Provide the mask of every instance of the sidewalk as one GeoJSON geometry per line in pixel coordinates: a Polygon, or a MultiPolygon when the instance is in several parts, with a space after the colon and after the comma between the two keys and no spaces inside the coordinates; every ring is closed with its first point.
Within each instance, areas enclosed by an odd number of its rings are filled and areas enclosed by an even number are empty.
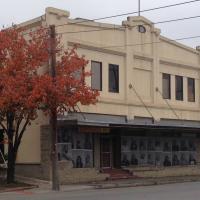
{"type": "Polygon", "coordinates": [[[172,177],[154,178],[141,178],[131,179],[112,181],[108,181],[100,183],[97,183],[93,185],[95,188],[96,189],[107,189],[116,188],[129,187],[148,186],[154,185],[171,184],[175,183],[192,182],[200,182],[200,176],[187,176],[183,177],[172,177]]]}
{"type": "MultiPolygon", "coordinates": [[[[107,181],[90,183],[80,184],[65,185],[61,185],[61,191],[72,191],[79,190],[98,189],[106,189],[113,188],[128,187],[147,186],[153,185],[168,184],[186,182],[200,182],[200,176],[183,176],[181,177],[173,177],[153,178],[140,178],[128,179],[124,179],[112,181],[107,181]]],[[[26,183],[31,184],[37,184],[40,189],[44,189],[51,190],[51,183],[50,181],[46,181],[35,179],[25,178],[20,177],[22,178],[17,180],[20,180],[26,183]]]]}
{"type": "MultiPolygon", "coordinates": [[[[107,181],[92,183],[79,184],[65,185],[61,185],[60,187],[60,191],[63,192],[70,192],[84,190],[105,189],[131,187],[148,186],[166,184],[180,183],[187,182],[200,182],[200,176],[186,176],[184,177],[175,177],[155,178],[140,178],[119,180],[111,181],[107,181]]],[[[17,177],[17,181],[23,182],[27,184],[30,184],[30,187],[23,187],[11,188],[7,190],[6,190],[2,192],[23,191],[28,189],[32,192],[37,193],[44,193],[51,192],[51,182],[42,180],[35,179],[24,177],[17,177]]]]}

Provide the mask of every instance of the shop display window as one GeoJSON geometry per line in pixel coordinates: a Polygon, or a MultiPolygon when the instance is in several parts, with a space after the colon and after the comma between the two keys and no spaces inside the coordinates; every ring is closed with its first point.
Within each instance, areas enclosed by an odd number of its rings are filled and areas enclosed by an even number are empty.
{"type": "Polygon", "coordinates": [[[67,160],[72,161],[74,169],[75,168],[92,168],[93,166],[93,138],[91,133],[79,133],[74,129],[70,129],[60,128],[58,132],[58,159],[61,160],[67,160]]]}
{"type": "Polygon", "coordinates": [[[193,138],[187,137],[178,138],[174,137],[173,138],[151,137],[146,137],[126,136],[122,136],[121,141],[121,166],[146,166],[150,165],[155,166],[166,166],[189,165],[196,165],[196,148],[195,143],[193,138]]]}

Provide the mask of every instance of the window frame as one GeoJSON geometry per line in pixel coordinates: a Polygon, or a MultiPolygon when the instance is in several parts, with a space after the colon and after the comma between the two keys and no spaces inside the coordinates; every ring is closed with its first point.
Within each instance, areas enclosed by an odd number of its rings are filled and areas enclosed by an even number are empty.
{"type": "Polygon", "coordinates": [[[166,73],[162,73],[162,93],[163,99],[171,99],[171,75],[166,73]],[[164,81],[164,75],[166,79],[166,77],[167,77],[169,81],[168,84],[168,95],[166,98],[164,90],[164,83],[163,85],[164,81]]]}
{"type": "Polygon", "coordinates": [[[184,101],[184,95],[183,80],[183,76],[175,75],[175,99],[178,101],[184,101]],[[177,83],[178,85],[178,80],[180,77],[181,83],[182,85],[180,86],[182,86],[181,89],[176,88],[178,87],[177,83]],[[183,93],[181,95],[181,98],[179,98],[179,93],[183,93]]]}
{"type": "Polygon", "coordinates": [[[109,62],[108,69],[108,88],[109,92],[114,93],[119,93],[119,65],[115,64],[110,64],[109,62]],[[112,67],[117,67],[117,84],[115,79],[116,89],[111,88],[112,85],[111,84],[110,79],[111,81],[110,76],[110,71],[111,67],[114,68],[112,67]]]}
{"type": "Polygon", "coordinates": [[[100,91],[102,91],[102,62],[92,60],[91,63],[91,72],[92,74],[92,63],[96,63],[100,64],[100,89],[94,88],[93,88],[92,84],[93,80],[92,82],[93,79],[92,78],[93,77],[91,74],[91,87],[93,89],[100,91]]]}
{"type": "Polygon", "coordinates": [[[187,80],[187,87],[188,95],[187,93],[188,102],[195,102],[196,98],[195,97],[195,78],[192,78],[188,77],[187,80]],[[190,89],[189,85],[189,81],[192,80],[193,82],[193,86],[192,84],[193,88],[192,89],[193,93],[193,97],[191,100],[191,97],[189,95],[189,87],[190,89]]]}

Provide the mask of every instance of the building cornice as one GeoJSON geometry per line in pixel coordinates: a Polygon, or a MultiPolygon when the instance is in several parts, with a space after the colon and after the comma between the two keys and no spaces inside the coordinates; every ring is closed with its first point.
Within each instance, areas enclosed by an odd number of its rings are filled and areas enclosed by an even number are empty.
{"type": "Polygon", "coordinates": [[[76,40],[76,41],[71,40],[69,41],[68,42],[68,46],[71,46],[78,45],[78,48],[80,48],[88,50],[97,51],[102,53],[106,53],[120,56],[126,56],[126,55],[125,51],[115,50],[108,49],[104,48],[100,48],[102,47],[95,45],[97,44],[89,44],[81,41],[81,42],[76,40]]]}
{"type": "Polygon", "coordinates": [[[163,64],[173,66],[182,67],[191,69],[200,70],[200,65],[197,65],[193,63],[189,63],[183,62],[179,60],[174,60],[167,58],[165,58],[161,57],[160,60],[160,64],[163,64]]]}
{"type": "MultiPolygon", "coordinates": [[[[115,101],[115,99],[101,99],[100,98],[99,103],[112,104],[118,105],[129,106],[144,107],[144,105],[140,103],[142,102],[136,101],[130,103],[130,102],[125,103],[124,100],[119,100],[115,101]]],[[[179,106],[171,104],[171,106],[172,106],[174,110],[181,111],[199,112],[200,112],[200,108],[196,106],[192,107],[187,106],[185,105],[179,106]]],[[[163,103],[164,104],[153,104],[148,101],[149,102],[145,102],[145,105],[150,108],[157,109],[161,109],[170,110],[168,106],[163,103]]]]}
{"type": "Polygon", "coordinates": [[[153,61],[153,56],[146,54],[138,52],[134,52],[133,54],[135,54],[133,56],[134,58],[143,60],[151,62],[153,61]]]}

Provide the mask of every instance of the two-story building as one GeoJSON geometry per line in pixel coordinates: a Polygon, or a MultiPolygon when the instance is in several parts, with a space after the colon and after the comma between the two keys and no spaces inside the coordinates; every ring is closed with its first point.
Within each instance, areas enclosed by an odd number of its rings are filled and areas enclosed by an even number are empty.
{"type": "MultiPolygon", "coordinates": [[[[96,105],[86,106],[80,106],[80,112],[58,116],[58,141],[60,173],[63,182],[74,182],[100,180],[106,177],[101,169],[116,169],[124,168],[132,170],[144,167],[151,167],[162,170],[169,169],[174,173],[191,174],[200,173],[197,166],[200,159],[200,145],[199,141],[200,121],[200,52],[194,49],[160,35],[161,31],[155,27],[152,22],[142,16],[129,17],[119,25],[101,23],[90,20],[79,19],[71,19],[69,12],[52,8],[47,8],[43,16],[26,22],[20,25],[33,29],[38,26],[56,25],[56,34],[62,35],[61,40],[66,49],[78,43],[78,54],[85,55],[89,62],[87,69],[92,71],[92,76],[86,80],[91,87],[100,91],[99,101],[96,105]]],[[[48,117],[40,116],[25,133],[17,158],[18,165],[16,173],[42,178],[49,179],[51,175],[50,152],[51,143],[49,121],[48,117]]]]}

